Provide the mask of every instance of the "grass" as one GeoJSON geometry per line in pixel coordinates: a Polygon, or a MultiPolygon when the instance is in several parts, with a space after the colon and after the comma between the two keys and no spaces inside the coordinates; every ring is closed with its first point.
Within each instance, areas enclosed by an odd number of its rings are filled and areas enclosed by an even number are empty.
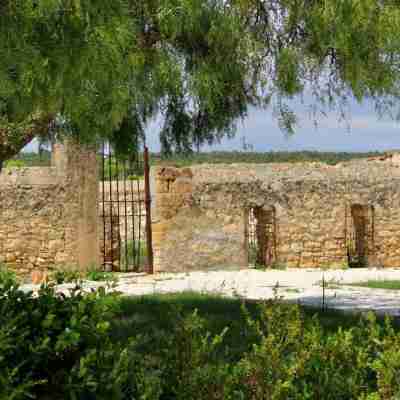
{"type": "MultiPolygon", "coordinates": [[[[237,361],[249,348],[248,333],[246,329],[245,315],[242,309],[243,303],[250,315],[257,320],[260,312],[259,302],[242,300],[187,292],[188,293],[153,295],[138,297],[120,297],[116,305],[118,309],[118,318],[113,320],[112,338],[116,341],[128,342],[129,338],[146,335],[147,347],[143,348],[144,353],[153,351],[174,328],[174,323],[177,309],[184,316],[197,310],[200,317],[204,318],[206,328],[212,335],[221,333],[225,327],[229,328],[224,340],[225,346],[224,357],[231,361],[237,361]]],[[[321,326],[329,332],[337,331],[339,327],[346,329],[354,327],[359,321],[362,316],[335,310],[322,310],[310,307],[301,307],[305,323],[312,323],[315,318],[320,322],[321,326]]],[[[393,322],[397,327],[397,321],[393,322]]]]}
{"type": "Polygon", "coordinates": [[[345,285],[352,286],[363,287],[377,289],[398,290],[400,290],[400,280],[370,280],[363,282],[359,282],[348,284],[345,285]]]}
{"type": "Polygon", "coordinates": [[[122,271],[133,269],[131,271],[142,272],[147,262],[147,249],[146,242],[142,240],[140,242],[138,241],[128,240],[122,244],[120,249],[121,255],[121,259],[120,263],[122,271]]]}

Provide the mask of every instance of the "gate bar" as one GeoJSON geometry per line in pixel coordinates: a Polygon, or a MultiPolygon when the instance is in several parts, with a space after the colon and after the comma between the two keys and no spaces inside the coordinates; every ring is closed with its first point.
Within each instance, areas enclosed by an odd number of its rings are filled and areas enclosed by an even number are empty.
{"type": "Polygon", "coordinates": [[[144,168],[145,190],[145,197],[146,219],[146,234],[147,238],[146,239],[147,249],[148,273],[153,274],[154,272],[154,261],[153,257],[152,236],[152,229],[151,222],[152,224],[151,211],[151,195],[150,190],[149,157],[148,148],[146,145],[144,148],[144,168]]]}

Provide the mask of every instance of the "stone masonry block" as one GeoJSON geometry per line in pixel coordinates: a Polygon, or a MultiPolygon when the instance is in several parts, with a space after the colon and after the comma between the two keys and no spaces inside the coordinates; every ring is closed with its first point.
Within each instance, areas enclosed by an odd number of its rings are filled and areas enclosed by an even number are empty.
{"type": "Polygon", "coordinates": [[[178,194],[191,193],[193,188],[193,187],[191,179],[185,178],[178,178],[172,185],[171,187],[171,191],[178,194]]]}
{"type": "Polygon", "coordinates": [[[156,232],[165,232],[170,227],[170,223],[168,222],[158,222],[153,224],[152,225],[152,229],[153,233],[156,232]]]}

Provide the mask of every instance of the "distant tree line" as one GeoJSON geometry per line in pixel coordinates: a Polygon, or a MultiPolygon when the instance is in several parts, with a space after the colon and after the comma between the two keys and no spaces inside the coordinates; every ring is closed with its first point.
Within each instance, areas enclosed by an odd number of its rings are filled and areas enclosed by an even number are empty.
{"type": "Polygon", "coordinates": [[[12,158],[5,163],[5,167],[25,167],[46,166],[51,166],[51,152],[47,150],[42,150],[39,152],[22,152],[12,158]]]}
{"type": "Polygon", "coordinates": [[[168,157],[164,157],[160,154],[156,153],[152,153],[152,163],[155,164],[165,163],[178,166],[189,166],[195,164],[208,163],[212,164],[225,163],[281,163],[290,162],[294,163],[299,162],[323,162],[330,165],[334,165],[343,162],[361,158],[366,158],[381,155],[382,153],[376,151],[372,152],[330,152],[308,151],[296,151],[292,152],[286,151],[253,152],[235,151],[212,151],[214,152],[193,153],[187,156],[177,155],[173,155],[168,157]]]}
{"type": "MultiPolygon", "coordinates": [[[[277,163],[322,162],[331,165],[335,165],[339,163],[356,159],[372,157],[382,155],[382,152],[375,151],[371,152],[331,152],[309,151],[296,151],[292,152],[286,151],[252,152],[236,151],[214,151],[212,152],[206,152],[192,153],[187,155],[181,154],[177,154],[169,156],[164,156],[160,153],[151,153],[151,165],[170,165],[180,167],[206,163],[215,164],[219,164],[224,163],[228,164],[237,163],[277,163]]],[[[5,166],[12,167],[49,166],[51,162],[51,152],[44,150],[40,153],[28,152],[22,152],[7,162],[5,166]]]]}

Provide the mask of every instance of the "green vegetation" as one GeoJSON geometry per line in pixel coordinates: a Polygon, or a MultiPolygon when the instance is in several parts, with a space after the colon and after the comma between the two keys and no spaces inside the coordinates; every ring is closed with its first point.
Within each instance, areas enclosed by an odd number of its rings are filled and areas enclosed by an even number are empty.
{"type": "Polygon", "coordinates": [[[44,285],[36,297],[22,292],[11,282],[5,282],[0,288],[0,399],[89,400],[114,400],[149,399],[153,400],[192,399],[204,400],[241,399],[246,400],[285,399],[394,399],[400,395],[400,384],[397,378],[400,368],[400,334],[396,325],[388,320],[378,320],[371,314],[360,316],[331,311],[319,312],[273,300],[263,304],[190,293],[132,298],[107,295],[103,289],[83,295],[78,287],[67,296],[55,294],[52,288],[44,285]]]}
{"type": "Polygon", "coordinates": [[[28,0],[2,0],[0,9],[0,166],[36,137],[48,138],[59,135],[79,137],[80,142],[98,143],[99,139],[108,138],[118,153],[131,153],[143,137],[148,123],[161,114],[160,140],[164,154],[187,152],[234,135],[238,121],[245,118],[252,107],[262,109],[270,105],[282,130],[293,134],[297,119],[289,102],[307,93],[314,119],[327,111],[336,110],[341,117],[346,116],[346,107],[354,97],[359,103],[366,99],[374,104],[379,114],[396,115],[396,106],[399,95],[400,12],[396,2],[375,0],[355,1],[332,0],[328,2],[300,0],[239,1],[173,0],[91,0],[84,1],[54,0],[35,2],[28,0]]]}
{"type": "Polygon", "coordinates": [[[13,159],[6,161],[5,166],[7,168],[20,168],[25,167],[27,166],[25,162],[21,160],[17,159],[13,159]]]}
{"type": "Polygon", "coordinates": [[[50,166],[51,162],[51,152],[45,150],[40,153],[30,152],[22,152],[5,162],[5,167],[9,168],[14,167],[25,167],[46,166],[50,166]]]}
{"type": "Polygon", "coordinates": [[[102,271],[95,267],[94,267],[83,273],[83,272],[65,268],[58,268],[50,274],[48,281],[53,284],[74,283],[78,283],[85,279],[96,281],[115,282],[117,279],[115,273],[102,271]]]}
{"type": "MultiPolygon", "coordinates": [[[[164,156],[159,153],[153,153],[149,156],[151,165],[169,165],[179,167],[184,167],[196,164],[202,164],[207,163],[212,164],[253,163],[286,163],[309,162],[322,162],[331,165],[362,158],[374,157],[383,154],[379,152],[368,152],[364,153],[350,152],[329,152],[307,151],[285,152],[255,152],[233,151],[215,151],[211,152],[205,152],[185,154],[177,154],[169,156],[164,156]]],[[[21,153],[7,162],[5,166],[45,166],[50,165],[50,154],[40,156],[38,153],[21,153]]],[[[124,171],[121,164],[117,167],[115,160],[111,161],[106,159],[104,171],[107,180],[110,176],[115,180],[118,176],[122,177],[126,173],[128,179],[135,180],[142,179],[143,175],[143,171],[139,171],[135,168],[124,171]]],[[[101,157],[99,161],[101,164],[101,157]]]]}
{"type": "Polygon", "coordinates": [[[126,267],[138,266],[142,267],[147,264],[147,249],[145,241],[134,241],[130,239],[130,240],[122,243],[120,251],[120,260],[122,271],[126,267]]]}
{"type": "Polygon", "coordinates": [[[94,281],[117,282],[117,277],[115,273],[111,272],[100,271],[97,269],[92,269],[86,272],[86,279],[94,281]]]}
{"type": "Polygon", "coordinates": [[[276,152],[257,152],[225,151],[217,152],[207,152],[193,153],[186,155],[174,155],[167,157],[155,153],[151,154],[151,163],[155,165],[162,164],[167,164],[179,167],[183,167],[192,165],[206,163],[215,164],[224,163],[228,164],[235,163],[277,163],[316,162],[322,162],[333,165],[343,162],[361,158],[366,158],[376,156],[382,153],[377,152],[358,153],[344,152],[320,152],[316,151],[276,152]]]}
{"type": "Polygon", "coordinates": [[[16,274],[8,269],[4,264],[0,263],[0,286],[10,282],[17,283],[17,278],[16,274]]]}
{"type": "Polygon", "coordinates": [[[348,284],[345,285],[353,286],[370,288],[377,289],[400,290],[400,280],[369,280],[365,282],[359,282],[348,284]]]}
{"type": "Polygon", "coordinates": [[[81,272],[77,271],[72,268],[71,269],[65,268],[57,268],[56,270],[51,273],[49,277],[49,281],[58,284],[69,283],[79,281],[82,277],[81,272]]]}
{"type": "Polygon", "coordinates": [[[123,159],[119,159],[117,163],[117,158],[105,158],[103,163],[101,157],[98,158],[99,166],[99,176],[101,180],[104,177],[105,180],[109,180],[111,176],[111,180],[123,179],[125,178],[133,181],[138,180],[143,178],[144,171],[143,170],[143,166],[141,163],[133,162],[127,162],[123,159]]]}

